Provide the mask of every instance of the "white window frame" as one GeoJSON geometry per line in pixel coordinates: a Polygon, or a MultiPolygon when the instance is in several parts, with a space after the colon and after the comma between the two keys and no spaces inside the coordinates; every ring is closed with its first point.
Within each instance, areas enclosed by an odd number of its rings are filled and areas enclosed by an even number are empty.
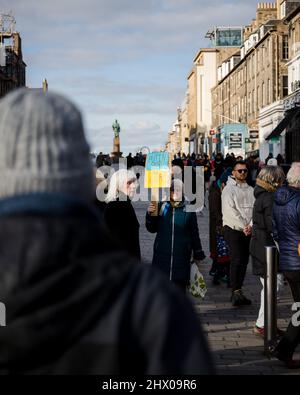
{"type": "Polygon", "coordinates": [[[286,1],[282,2],[284,3],[281,3],[280,7],[280,11],[281,19],[285,18],[286,16],[286,1]]]}

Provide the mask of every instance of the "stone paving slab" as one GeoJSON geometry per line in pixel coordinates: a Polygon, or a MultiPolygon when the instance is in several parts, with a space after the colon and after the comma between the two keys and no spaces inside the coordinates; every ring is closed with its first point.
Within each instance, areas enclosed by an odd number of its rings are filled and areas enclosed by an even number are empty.
{"type": "MultiPolygon", "coordinates": [[[[261,285],[259,279],[252,275],[252,269],[250,263],[245,282],[244,293],[252,299],[252,305],[239,308],[232,307],[230,300],[230,291],[225,284],[214,286],[209,275],[211,260],[207,258],[206,263],[201,266],[201,270],[207,283],[208,291],[204,301],[190,297],[201,320],[204,332],[208,339],[219,374],[226,375],[288,375],[300,374],[300,370],[290,371],[279,361],[275,359],[269,360],[263,355],[263,339],[254,335],[253,330],[259,309],[261,285]]],[[[146,264],[151,264],[154,239],[155,235],[149,233],[145,228],[145,215],[148,204],[142,203],[136,203],[135,208],[141,226],[140,231],[141,248],[143,260],[146,264]]],[[[287,327],[291,314],[292,300],[288,285],[286,286],[278,306],[278,325],[282,330],[287,327]]],[[[206,208],[198,217],[199,228],[202,244],[207,257],[209,257],[209,235],[208,212],[206,208]]],[[[300,358],[300,349],[294,357],[300,358]]]]}

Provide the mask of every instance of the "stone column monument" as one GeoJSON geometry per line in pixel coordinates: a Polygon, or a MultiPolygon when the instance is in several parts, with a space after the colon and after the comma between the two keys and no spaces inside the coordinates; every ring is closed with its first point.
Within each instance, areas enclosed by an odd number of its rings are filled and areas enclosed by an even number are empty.
{"type": "Polygon", "coordinates": [[[113,152],[111,153],[113,161],[114,162],[118,162],[119,158],[122,156],[122,152],[120,150],[120,133],[121,129],[119,124],[117,120],[116,120],[114,124],[112,126],[114,132],[113,147],[113,152]]]}

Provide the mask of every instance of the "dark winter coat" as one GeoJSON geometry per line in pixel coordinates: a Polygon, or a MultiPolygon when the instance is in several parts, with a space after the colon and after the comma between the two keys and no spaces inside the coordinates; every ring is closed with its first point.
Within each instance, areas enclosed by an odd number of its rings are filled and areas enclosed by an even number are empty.
{"type": "Polygon", "coordinates": [[[300,189],[289,187],[283,187],[278,190],[274,196],[273,217],[273,230],[275,239],[279,242],[280,254],[280,269],[283,271],[300,271],[300,189]]]}
{"type": "Polygon", "coordinates": [[[106,233],[93,209],[78,201],[61,195],[40,195],[21,196],[0,201],[0,301],[6,305],[7,327],[0,327],[0,374],[123,374],[127,375],[150,374],[208,374],[212,372],[210,357],[204,338],[191,305],[172,285],[150,267],[135,264],[129,257],[118,249],[106,233]]]}
{"type": "Polygon", "coordinates": [[[104,216],[104,212],[106,207],[106,203],[98,200],[99,199],[95,199],[94,204],[97,210],[98,214],[101,218],[102,220],[104,216]]]}
{"type": "Polygon", "coordinates": [[[221,191],[216,182],[212,182],[209,192],[209,224],[210,240],[210,248],[211,258],[215,258],[217,254],[217,243],[216,239],[217,227],[222,227],[222,210],[221,195],[221,191]]]}
{"type": "Polygon", "coordinates": [[[141,259],[141,255],[139,237],[139,231],[140,225],[136,216],[135,211],[129,198],[124,195],[124,201],[117,200],[108,203],[104,211],[104,219],[107,226],[114,240],[125,250],[132,256],[140,261],[141,259]]]}
{"type": "Polygon", "coordinates": [[[219,180],[224,171],[224,163],[222,159],[221,161],[215,162],[214,176],[215,176],[217,181],[219,180]]]}
{"type": "Polygon", "coordinates": [[[273,200],[275,189],[269,184],[258,179],[257,184],[254,190],[254,195],[256,199],[253,210],[253,230],[250,245],[250,251],[252,258],[253,270],[253,274],[263,277],[265,274],[266,257],[265,259],[265,246],[271,246],[275,245],[272,236],[272,214],[273,200]]]}
{"type": "Polygon", "coordinates": [[[159,216],[150,216],[147,212],[146,219],[146,227],[149,232],[157,234],[154,244],[154,252],[152,264],[166,274],[171,281],[175,281],[188,283],[190,276],[190,265],[192,253],[195,260],[203,260],[205,257],[200,240],[196,213],[192,212],[187,212],[185,203],[180,204],[179,208],[173,208],[169,201],[159,206],[159,216]]]}
{"type": "Polygon", "coordinates": [[[204,168],[204,180],[205,182],[209,182],[210,180],[211,174],[212,176],[211,170],[211,166],[209,160],[205,160],[203,164],[204,168]]]}

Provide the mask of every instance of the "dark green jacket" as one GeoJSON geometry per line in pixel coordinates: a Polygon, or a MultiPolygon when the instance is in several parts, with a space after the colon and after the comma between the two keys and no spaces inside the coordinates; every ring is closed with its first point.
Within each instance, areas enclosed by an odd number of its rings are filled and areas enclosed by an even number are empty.
{"type": "Polygon", "coordinates": [[[150,216],[147,212],[146,219],[146,227],[149,232],[157,234],[154,245],[154,252],[152,264],[160,269],[168,276],[171,281],[178,281],[188,283],[190,275],[190,264],[193,253],[193,259],[201,260],[205,258],[199,235],[196,212],[187,212],[185,203],[182,203],[178,208],[173,209],[170,203],[168,202],[159,205],[159,216],[150,216]]]}

